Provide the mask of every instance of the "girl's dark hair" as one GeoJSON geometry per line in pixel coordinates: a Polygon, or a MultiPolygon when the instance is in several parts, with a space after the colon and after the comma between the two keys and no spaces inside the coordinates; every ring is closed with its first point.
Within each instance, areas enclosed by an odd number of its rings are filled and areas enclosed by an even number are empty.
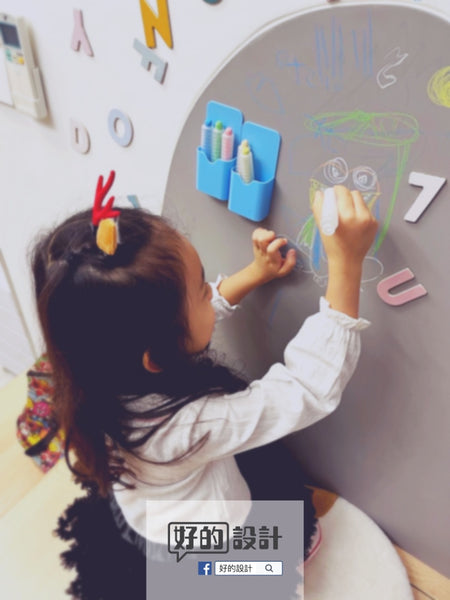
{"type": "Polygon", "coordinates": [[[106,255],[97,247],[89,210],[75,214],[38,241],[31,256],[38,312],[48,355],[54,371],[56,416],[66,435],[66,460],[80,481],[94,483],[105,496],[114,481],[130,487],[123,479],[124,473],[133,474],[118,450],[139,454],[135,450],[146,442],[156,429],[186,404],[208,393],[237,391],[246,387],[244,381],[223,366],[217,365],[207,353],[189,355],[184,348],[189,334],[186,307],[186,286],[181,235],[162,218],[141,209],[121,209],[119,220],[120,242],[114,255],[106,255]],[[161,402],[142,412],[136,410],[134,400],[151,393],[160,395],[161,402]],[[146,350],[161,369],[161,373],[150,373],[143,366],[142,359],[146,350]],[[137,427],[132,421],[156,418],[159,424],[137,427]],[[76,462],[72,467],[69,450],[75,451],[76,462]]]}

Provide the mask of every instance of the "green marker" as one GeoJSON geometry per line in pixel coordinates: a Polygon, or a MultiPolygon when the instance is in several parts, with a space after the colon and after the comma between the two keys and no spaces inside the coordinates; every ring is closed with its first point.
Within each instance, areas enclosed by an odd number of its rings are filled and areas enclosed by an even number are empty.
{"type": "Polygon", "coordinates": [[[217,121],[213,129],[212,136],[212,141],[211,160],[214,161],[221,158],[221,154],[222,136],[224,127],[221,121],[217,121]]]}

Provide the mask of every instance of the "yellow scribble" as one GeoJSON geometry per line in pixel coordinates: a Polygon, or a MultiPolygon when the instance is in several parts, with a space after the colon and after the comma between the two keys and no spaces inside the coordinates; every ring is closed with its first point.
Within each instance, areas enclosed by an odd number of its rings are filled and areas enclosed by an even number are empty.
{"type": "Polygon", "coordinates": [[[441,69],[434,74],[429,81],[427,89],[428,95],[432,102],[438,105],[450,108],[450,65],[441,69]]]}

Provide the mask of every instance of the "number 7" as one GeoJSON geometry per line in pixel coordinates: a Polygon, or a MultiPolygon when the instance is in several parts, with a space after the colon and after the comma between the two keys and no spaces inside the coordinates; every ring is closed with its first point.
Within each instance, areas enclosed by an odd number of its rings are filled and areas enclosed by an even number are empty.
{"type": "Polygon", "coordinates": [[[404,220],[411,222],[416,222],[439,192],[445,183],[446,182],[446,178],[415,172],[411,172],[409,176],[409,182],[410,184],[423,187],[417,198],[405,215],[404,220]]]}

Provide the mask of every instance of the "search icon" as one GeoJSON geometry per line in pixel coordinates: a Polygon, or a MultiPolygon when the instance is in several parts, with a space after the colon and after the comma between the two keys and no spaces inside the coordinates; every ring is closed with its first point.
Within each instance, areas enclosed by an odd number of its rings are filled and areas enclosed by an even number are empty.
{"type": "Polygon", "coordinates": [[[274,573],[273,572],[272,564],[269,563],[265,565],[265,570],[269,572],[270,572],[274,573]]]}

